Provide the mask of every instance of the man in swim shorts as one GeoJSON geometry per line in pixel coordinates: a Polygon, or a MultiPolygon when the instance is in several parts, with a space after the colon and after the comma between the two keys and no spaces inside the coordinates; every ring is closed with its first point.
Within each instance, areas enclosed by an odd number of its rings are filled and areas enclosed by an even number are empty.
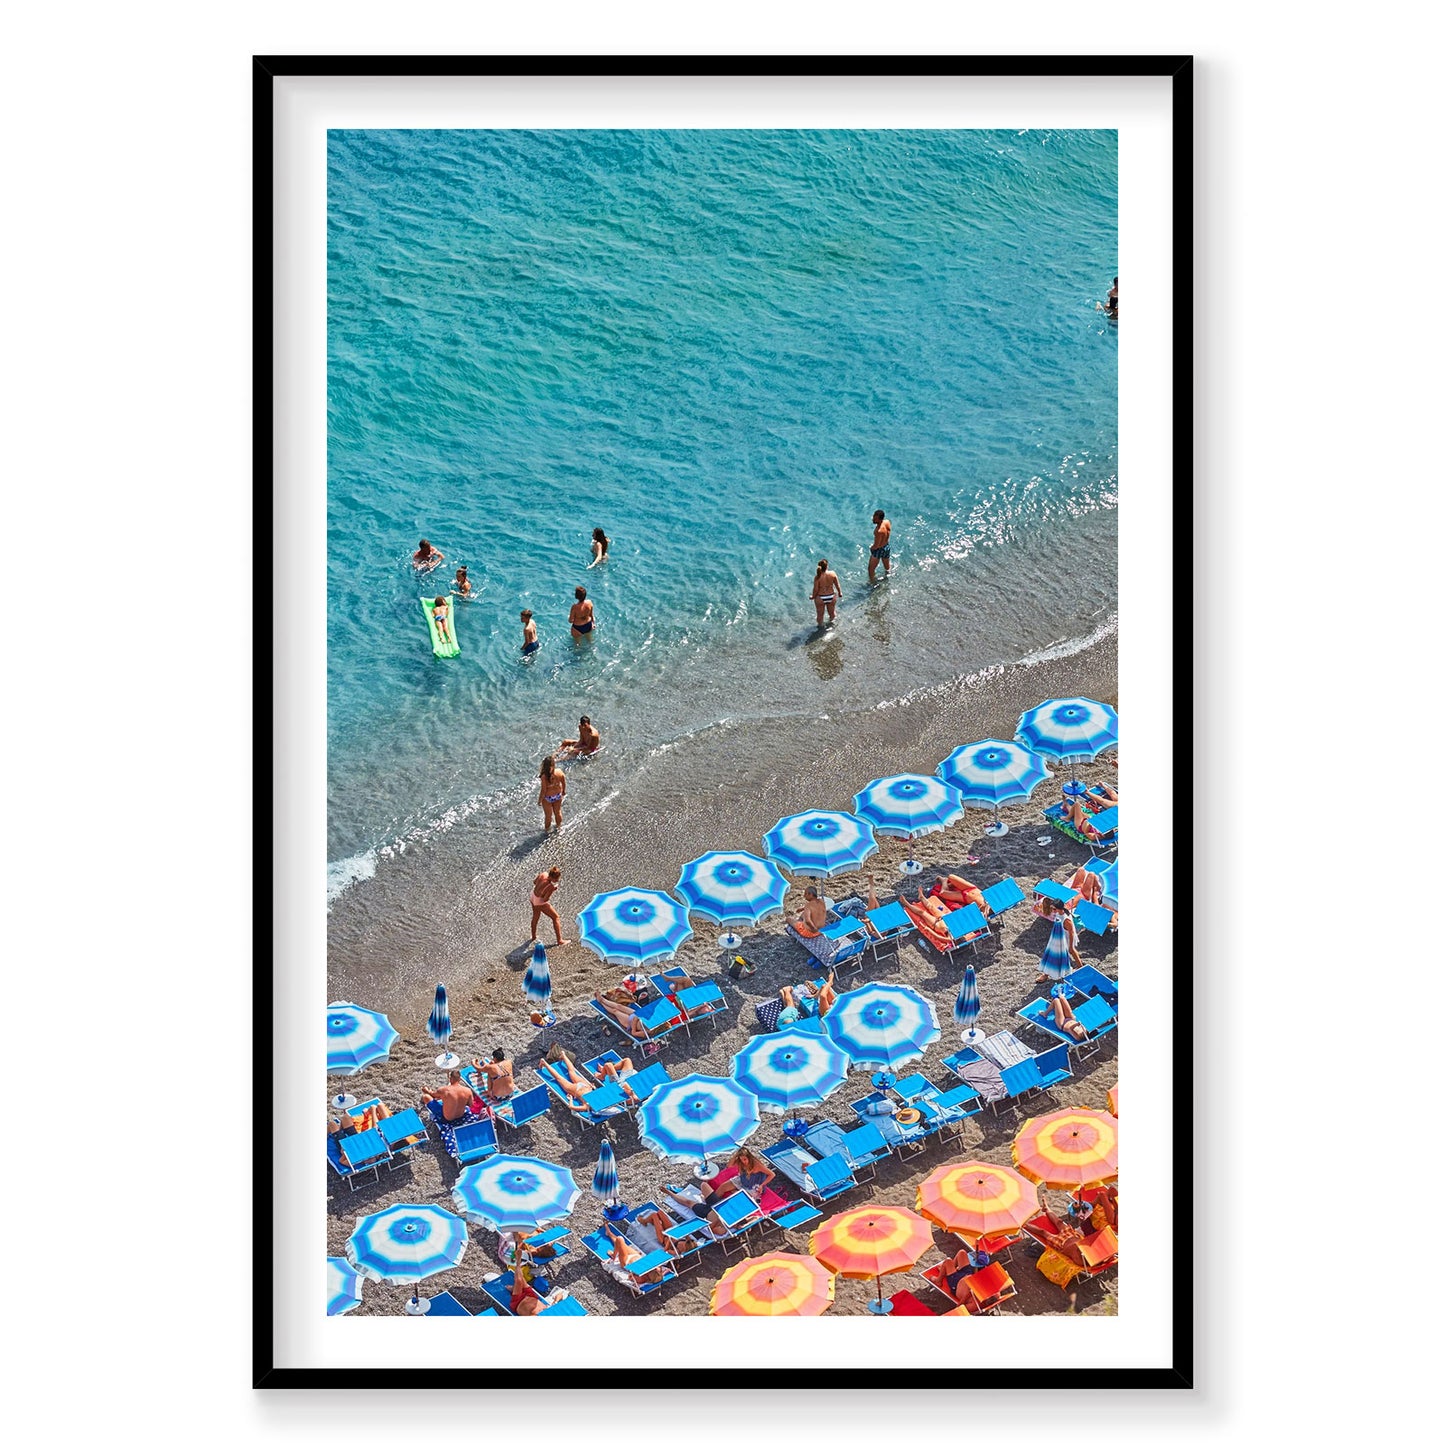
{"type": "Polygon", "coordinates": [[[840,584],[836,573],[829,568],[828,559],[822,558],[817,565],[812,592],[812,599],[815,603],[818,629],[822,629],[824,625],[824,612],[826,607],[828,624],[832,625],[836,618],[836,606],[840,593],[840,584]]]}
{"type": "Polygon", "coordinates": [[[421,1100],[424,1106],[434,1101],[440,1103],[444,1120],[449,1126],[466,1122],[474,1095],[472,1090],[462,1081],[460,1071],[453,1069],[448,1074],[448,1082],[434,1093],[422,1091],[421,1100]]]}
{"type": "Polygon", "coordinates": [[[817,937],[827,922],[827,905],[819,895],[816,887],[810,885],[805,888],[805,900],[795,917],[795,926],[799,932],[806,937],[817,937]]]}
{"type": "Polygon", "coordinates": [[[428,572],[445,560],[444,555],[432,547],[428,540],[421,539],[417,550],[412,557],[413,566],[419,572],[428,572]]]}
{"type": "Polygon", "coordinates": [[[874,534],[870,552],[868,575],[870,583],[876,582],[876,569],[881,560],[886,577],[891,569],[891,549],[890,545],[891,523],[880,508],[873,513],[874,534]]]}
{"type": "Polygon", "coordinates": [[[591,633],[594,625],[593,604],[587,597],[587,593],[584,587],[578,586],[575,590],[575,602],[568,613],[573,639],[579,639],[591,633]]]}
{"type": "Polygon", "coordinates": [[[600,735],[597,729],[592,725],[588,716],[584,715],[580,717],[578,737],[563,740],[559,748],[559,753],[569,753],[575,756],[583,756],[596,752],[600,745],[600,735]]]}
{"type": "Polygon", "coordinates": [[[522,609],[520,616],[523,625],[524,639],[522,649],[523,656],[535,653],[539,647],[536,624],[533,618],[533,612],[528,609],[522,609]]]}

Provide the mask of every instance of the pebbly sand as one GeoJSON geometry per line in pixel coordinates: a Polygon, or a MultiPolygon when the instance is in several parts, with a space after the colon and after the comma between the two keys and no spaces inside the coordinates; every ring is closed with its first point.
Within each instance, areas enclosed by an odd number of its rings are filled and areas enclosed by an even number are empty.
{"type": "MultiPolygon", "coordinates": [[[[746,748],[714,749],[706,760],[682,747],[658,760],[645,787],[572,825],[565,835],[480,867],[462,899],[440,916],[398,896],[402,878],[380,876],[342,900],[331,917],[328,995],[383,1009],[403,1036],[386,1059],[346,1082],[352,1093],[404,1108],[442,1079],[423,1026],[437,979],[448,983],[454,1050],[468,1060],[502,1046],[526,1088],[543,1050],[558,1042],[583,1061],[621,1042],[582,1003],[596,987],[617,983],[622,972],[576,943],[575,913],[597,891],[625,884],[670,889],[683,862],[711,848],[744,847],[761,853],[761,835],[779,816],[809,806],[850,808],[853,792],[884,772],[932,770],[955,744],[984,736],[1010,737],[1019,711],[1047,697],[1079,693],[1114,701],[1115,647],[1111,638],[1080,653],[958,682],[877,712],[834,720],[790,719],[753,727],[746,748]],[[561,858],[565,881],[557,899],[570,945],[549,950],[558,1025],[540,1034],[529,1024],[520,981],[530,954],[526,892],[533,873],[561,858]]],[[[1045,990],[1035,982],[1049,927],[1022,906],[1005,914],[1001,940],[945,960],[916,938],[890,958],[838,981],[850,988],[872,979],[914,987],[934,1002],[943,1032],[916,1066],[943,1086],[952,1080],[940,1061],[958,1045],[951,1008],[966,961],[977,967],[985,1032],[1009,1028],[1036,1051],[1051,1040],[1013,1015],[1045,990]]],[[[570,1218],[572,1250],[552,1276],[593,1314],[707,1314],[711,1287],[740,1256],[712,1245],[679,1279],[638,1300],[608,1276],[574,1237],[599,1227],[602,1206],[588,1191],[602,1135],[571,1120],[556,1102],[547,1115],[516,1132],[497,1124],[502,1150],[560,1161],[583,1190],[570,1218]]],[[[814,972],[808,956],[777,919],[748,931],[739,950],[758,970],[739,982],[722,975],[716,927],[700,917],[676,959],[694,978],[716,978],[729,1002],[727,1018],[672,1037],[657,1057],[675,1078],[690,1072],[727,1075],[734,1054],[759,1029],[752,1005],[814,972]]],[[[1002,814],[1012,831],[999,841],[986,836],[987,811],[970,807],[962,823],[913,845],[925,871],[905,884],[910,891],[952,871],[983,887],[1012,875],[1026,891],[1043,876],[1064,880],[1088,855],[1088,849],[1048,829],[1039,811],[1059,793],[1053,781],[1002,814]]],[[[871,1202],[912,1206],[917,1182],[942,1163],[972,1158],[1009,1165],[1011,1142],[1027,1116],[1070,1105],[1102,1108],[1118,1073],[1115,1033],[1069,1082],[1027,1109],[987,1110],[969,1120],[960,1138],[879,1164],[875,1178],[842,1197],[824,1215],[871,1202]]],[[[457,1171],[433,1131],[412,1162],[349,1191],[345,1182],[328,1175],[328,1254],[341,1255],[358,1217],[401,1201],[448,1207],[457,1171]]],[[[1039,1247],[1025,1241],[1007,1264],[1019,1292],[1002,1313],[1115,1312],[1117,1273],[1075,1282],[1072,1300],[1035,1270],[1039,1247]]],[[[686,1163],[662,1163],[641,1145],[629,1114],[612,1121],[622,1198],[630,1205],[660,1199],[662,1184],[688,1181],[686,1163]]],[[[499,1268],[496,1233],[473,1225],[462,1264],[423,1283],[423,1295],[449,1290],[470,1310],[485,1307],[479,1280],[499,1268]]],[[[870,871],[882,902],[895,895],[907,842],[882,838],[863,871],[827,882],[835,899],[865,892],[870,871]]],[[[859,1070],[811,1116],[854,1122],[848,1103],[870,1092],[869,1071],[859,1070]]],[[[357,1315],[399,1314],[410,1288],[366,1282],[357,1315]]],[[[940,1254],[929,1254],[914,1272],[884,1277],[884,1293],[907,1287],[939,1312],[949,1306],[919,1276],[940,1254]]],[[[1117,978],[1117,934],[1103,940],[1079,931],[1082,960],[1117,978]]],[[[873,1282],[838,1279],[833,1313],[864,1314],[873,1282]]],[[[806,1233],[768,1230],[748,1248],[807,1251],[806,1233]]],[[[781,1117],[767,1113],[749,1143],[764,1147],[780,1138],[781,1117]]],[[[1119,781],[1116,768],[1106,762],[1078,768],[1080,779],[1119,781]]],[[[575,766],[569,801],[581,801],[591,763],[575,766]]],[[[452,838],[454,868],[476,867],[452,838]]],[[[935,1229],[935,1244],[950,1254],[958,1241],[935,1229]]],[[[789,916],[802,904],[801,884],[788,891],[789,916]]]]}

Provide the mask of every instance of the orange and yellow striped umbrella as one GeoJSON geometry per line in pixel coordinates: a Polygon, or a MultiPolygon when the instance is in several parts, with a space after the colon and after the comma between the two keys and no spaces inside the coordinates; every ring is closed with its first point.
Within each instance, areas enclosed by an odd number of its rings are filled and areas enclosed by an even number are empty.
{"type": "Polygon", "coordinates": [[[746,1258],[725,1273],[713,1290],[710,1309],[713,1316],[817,1316],[824,1312],[834,1300],[835,1279],[833,1274],[808,1255],[775,1251],[753,1258],[746,1258]]]}
{"type": "Polygon", "coordinates": [[[1027,1121],[1012,1144],[1013,1161],[1020,1172],[1043,1186],[1069,1190],[1117,1179],[1117,1120],[1100,1111],[1081,1108],[1056,1111],[1027,1121]]]}
{"type": "Polygon", "coordinates": [[[1117,1118],[1118,1116],[1118,1084],[1109,1089],[1107,1096],[1107,1101],[1109,1112],[1117,1118]]]}
{"type": "Polygon", "coordinates": [[[961,1164],[941,1166],[925,1178],[917,1188],[916,1205],[918,1212],[944,1229],[965,1237],[971,1244],[983,1235],[1013,1234],[1038,1210],[1037,1187],[1013,1169],[969,1160],[961,1164]]]}
{"type": "Polygon", "coordinates": [[[850,1278],[874,1278],[878,1285],[878,1303],[868,1307],[876,1313],[888,1313],[881,1294],[881,1275],[910,1269],[933,1245],[930,1223],[904,1207],[872,1206],[846,1211],[824,1222],[810,1237],[810,1253],[831,1272],[850,1278]]]}

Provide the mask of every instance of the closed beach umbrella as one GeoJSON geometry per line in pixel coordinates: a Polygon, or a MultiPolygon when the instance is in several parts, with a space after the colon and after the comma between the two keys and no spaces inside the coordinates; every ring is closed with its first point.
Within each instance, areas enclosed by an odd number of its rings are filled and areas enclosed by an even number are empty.
{"type": "Polygon", "coordinates": [[[1014,1169],[973,1160],[958,1164],[943,1165],[920,1182],[916,1194],[917,1212],[946,1230],[964,1237],[971,1245],[984,1235],[1013,1235],[1038,1209],[1037,1186],[1014,1169]]]}
{"type": "Polygon", "coordinates": [[[1068,761],[1072,767],[1078,761],[1089,761],[1118,743],[1118,718],[1114,707],[1087,698],[1074,697],[1049,700],[1021,714],[1016,732],[1016,739],[1034,752],[1061,761],[1068,761]]]}
{"type": "Polygon", "coordinates": [[[1060,1110],[1027,1121],[1011,1146],[1014,1162],[1020,1172],[1045,1187],[1070,1191],[1114,1180],[1118,1173],[1118,1120],[1100,1111],[1079,1108],[1060,1110]]]}
{"type": "Polygon", "coordinates": [[[362,1278],[344,1257],[327,1257],[327,1316],[339,1315],[357,1307],[362,1302],[362,1278]]]}
{"type": "MultiPolygon", "coordinates": [[[[369,1064],[386,1057],[399,1035],[384,1014],[344,1001],[328,1004],[327,1013],[327,1073],[349,1075],[358,1072],[369,1064]]],[[[350,1108],[358,1102],[355,1096],[342,1092],[333,1101],[338,1108],[350,1108]]]]}
{"type": "Polygon", "coordinates": [[[455,1208],[469,1221],[500,1231],[528,1231],[570,1213],[581,1191],[569,1170],[560,1165],[530,1157],[498,1154],[483,1162],[463,1167],[450,1194],[455,1208]]]}
{"type": "Polygon", "coordinates": [[[531,958],[523,977],[523,992],[528,999],[538,1004],[544,1012],[549,1011],[552,988],[546,947],[539,941],[534,941],[531,958]]]}
{"type": "Polygon", "coordinates": [[[974,1044],[986,1036],[975,1026],[981,1011],[981,1001],[974,966],[970,963],[965,969],[958,994],[955,1000],[953,1011],[954,1018],[963,1028],[962,1038],[965,1043],[974,1044]]]}
{"type": "Polygon", "coordinates": [[[757,1096],[731,1078],[694,1074],[660,1085],[642,1105],[637,1114],[639,1139],[659,1159],[699,1160],[698,1173],[704,1177],[708,1172],[708,1157],[732,1151],[756,1130],[760,1122],[757,1096]]]}
{"type": "Polygon", "coordinates": [[[874,780],[855,796],[855,814],[872,825],[879,834],[907,837],[910,841],[909,857],[900,867],[900,871],[911,874],[921,871],[922,866],[914,859],[911,844],[913,839],[942,829],[962,819],[964,811],[962,798],[956,789],[937,777],[914,774],[901,774],[874,780]]]}
{"type": "Polygon", "coordinates": [[[756,1035],[734,1058],[731,1072],[736,1081],[755,1095],[761,1110],[780,1114],[817,1105],[846,1081],[850,1057],[827,1035],[792,1025],[776,1032],[756,1035]]]}
{"type": "Polygon", "coordinates": [[[870,824],[850,813],[821,810],[811,810],[783,818],[764,837],[767,855],[798,876],[825,877],[858,868],[878,847],[870,824]]]}
{"type": "Polygon", "coordinates": [[[443,1047],[444,1051],[435,1061],[437,1068],[449,1070],[459,1067],[461,1060],[448,1046],[451,1031],[446,988],[439,982],[436,988],[433,1007],[427,1022],[427,1032],[434,1041],[443,1047]]]}
{"type": "Polygon", "coordinates": [[[415,1283],[459,1264],[467,1247],[466,1224],[460,1217],[434,1205],[400,1204],[360,1219],[346,1245],[346,1257],[359,1274],[377,1282],[413,1281],[413,1295],[405,1307],[410,1314],[426,1314],[430,1302],[419,1300],[415,1283]]]}
{"type": "Polygon", "coordinates": [[[617,1199],[619,1192],[619,1178],[613,1149],[610,1141],[604,1136],[599,1151],[599,1155],[592,1179],[591,1193],[606,1204],[617,1199]]]}
{"type": "Polygon", "coordinates": [[[692,932],[685,909],[665,892],[634,888],[625,888],[594,896],[578,918],[580,941],[607,962],[639,966],[655,959],[670,959],[692,932]]]}
{"type": "Polygon", "coordinates": [[[1050,935],[1040,962],[1040,972],[1051,980],[1060,981],[1073,971],[1074,965],[1069,950],[1068,935],[1063,917],[1056,915],[1053,919],[1050,935]]]}
{"type": "Polygon", "coordinates": [[[713,1316],[775,1316],[796,1317],[817,1316],[824,1312],[834,1300],[835,1278],[832,1272],[809,1256],[781,1251],[775,1251],[753,1258],[746,1258],[726,1271],[713,1289],[709,1310],[713,1316]]]}
{"type": "MultiPolygon", "coordinates": [[[[676,891],[691,912],[699,913],[717,923],[755,925],[773,914],[782,912],[788,883],[775,864],[744,851],[713,851],[683,865],[676,891]]],[[[739,945],[741,938],[731,930],[717,940],[721,947],[732,949],[739,945]]]]}
{"type": "Polygon", "coordinates": [[[874,1278],[877,1283],[877,1302],[868,1302],[869,1311],[880,1315],[890,1313],[892,1305],[882,1299],[881,1275],[911,1269],[934,1244],[929,1223],[912,1210],[900,1207],[871,1206],[848,1211],[826,1220],[810,1237],[810,1253],[833,1274],[851,1278],[874,1278]]]}
{"type": "Polygon", "coordinates": [[[1044,759],[1019,743],[995,739],[986,739],[956,748],[938,767],[939,777],[957,788],[965,802],[978,803],[993,809],[995,820],[985,829],[991,836],[1001,837],[1009,831],[997,812],[1002,805],[1027,799],[1035,788],[1049,776],[1044,759]]]}
{"type": "Polygon", "coordinates": [[[909,987],[869,983],[842,996],[829,1010],[824,1021],[829,1035],[857,1066],[891,1069],[920,1057],[941,1033],[933,1003],[909,987]]]}

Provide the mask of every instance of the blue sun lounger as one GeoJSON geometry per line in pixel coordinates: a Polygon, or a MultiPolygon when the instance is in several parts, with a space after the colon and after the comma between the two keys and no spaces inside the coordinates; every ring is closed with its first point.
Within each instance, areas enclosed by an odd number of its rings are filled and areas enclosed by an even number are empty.
{"type": "Polygon", "coordinates": [[[1008,910],[1024,902],[1026,896],[1015,879],[1008,877],[982,891],[982,895],[991,912],[990,917],[996,921],[1008,910]]]}
{"type": "Polygon", "coordinates": [[[589,1312],[575,1297],[568,1295],[556,1303],[545,1308],[538,1312],[538,1317],[553,1315],[576,1316],[587,1316],[589,1312]]]}
{"type": "Polygon", "coordinates": [[[391,1155],[379,1130],[372,1129],[343,1136],[327,1131],[327,1159],[331,1170],[348,1183],[349,1190],[355,1191],[357,1177],[370,1171],[378,1181],[380,1165],[389,1161],[391,1155]]]}
{"type": "Polygon", "coordinates": [[[594,999],[588,999],[588,1005],[608,1027],[626,1039],[631,1048],[655,1049],[665,1044],[672,1033],[685,1027],[681,1012],[664,996],[635,1007],[635,1015],[642,1023],[647,1034],[647,1038],[640,1038],[630,1032],[594,999]]]}
{"type": "Polygon", "coordinates": [[[665,1230],[664,1234],[673,1242],[679,1251],[674,1257],[674,1266],[679,1273],[697,1263],[705,1246],[713,1241],[714,1237],[705,1218],[695,1217],[691,1219],[681,1221],[665,1230]]]}
{"type": "Polygon", "coordinates": [[[727,1015],[728,1009],[724,994],[715,982],[704,982],[676,991],[677,980],[688,977],[685,969],[678,967],[650,977],[649,981],[659,996],[670,996],[683,1013],[683,1023],[690,1035],[690,1023],[707,1018],[716,1026],[720,1018],[727,1015]]]}
{"type": "Polygon", "coordinates": [[[959,948],[966,945],[972,947],[977,954],[977,945],[981,940],[992,936],[988,922],[977,904],[970,903],[965,906],[945,913],[942,919],[944,926],[954,943],[954,947],[949,950],[949,956],[959,948]]]}
{"type": "Polygon", "coordinates": [[[448,1290],[431,1297],[428,1302],[429,1308],[422,1318],[452,1317],[472,1317],[471,1311],[467,1310],[448,1290]]]}
{"type": "MultiPolygon", "coordinates": [[[[671,1265],[671,1255],[660,1249],[647,1251],[631,1265],[622,1268],[615,1263],[613,1243],[600,1229],[582,1237],[582,1245],[601,1262],[609,1266],[608,1272],[610,1277],[625,1285],[635,1297],[641,1297],[661,1289],[662,1285],[677,1278],[676,1272],[671,1265]],[[640,1277],[660,1267],[664,1270],[662,1278],[654,1281],[645,1281],[640,1277]]],[[[628,1223],[639,1212],[657,1207],[646,1201],[626,1216],[628,1223]]]]}
{"type": "Polygon", "coordinates": [[[878,937],[870,935],[868,947],[874,960],[895,957],[901,945],[915,930],[911,919],[899,902],[895,901],[866,912],[866,918],[878,932],[878,937]]]}
{"type": "Polygon", "coordinates": [[[627,1108],[626,1096],[616,1082],[610,1081],[583,1094],[580,1099],[574,1099],[564,1090],[556,1077],[539,1063],[537,1074],[549,1092],[562,1102],[567,1113],[578,1120],[585,1127],[592,1127],[625,1112],[627,1108]]]}
{"type": "Polygon", "coordinates": [[[764,1225],[771,1224],[779,1228],[780,1233],[798,1229],[808,1229],[822,1217],[822,1211],[804,1201],[797,1201],[781,1212],[765,1218],[764,1225]]]}
{"type": "Polygon", "coordinates": [[[794,1140],[786,1139],[761,1151],[775,1169],[797,1187],[804,1196],[815,1203],[825,1203],[857,1185],[845,1155],[840,1153],[821,1160],[794,1140]]]}
{"type": "Polygon", "coordinates": [[[1089,821],[1100,837],[1088,840],[1091,850],[1096,853],[1109,851],[1118,845],[1119,808],[1116,804],[1093,815],[1089,821]]]}
{"type": "Polygon", "coordinates": [[[1087,931],[1099,936],[1104,936],[1113,925],[1114,911],[1085,899],[1080,899],[1072,912],[1077,923],[1087,931]]]}
{"type": "Polygon", "coordinates": [[[833,1153],[843,1153],[855,1178],[861,1177],[861,1171],[867,1170],[870,1178],[876,1171],[876,1164],[889,1156],[891,1150],[875,1123],[861,1124],[847,1131],[831,1120],[821,1120],[807,1130],[803,1137],[804,1144],[822,1159],[833,1153]]]}
{"type": "MultiPolygon", "coordinates": [[[[495,1278],[481,1281],[480,1286],[482,1291],[492,1302],[501,1315],[513,1316],[510,1300],[515,1277],[514,1271],[509,1269],[495,1278]]],[[[531,1281],[531,1288],[541,1297],[551,1292],[552,1285],[548,1279],[540,1275],[534,1275],[531,1281]]]]}
{"type": "Polygon", "coordinates": [[[1076,1019],[1087,1030],[1087,1037],[1080,1040],[1055,1025],[1051,999],[1046,997],[1033,1000],[1017,1011],[1016,1016],[1056,1039],[1062,1040],[1067,1047],[1077,1052],[1082,1059],[1097,1052],[1101,1039],[1117,1028],[1117,1012],[1101,997],[1084,995],[1071,989],[1070,1005],[1076,1019]]]}
{"type": "Polygon", "coordinates": [[[880,1091],[874,1091],[863,1098],[851,1103],[850,1107],[862,1123],[867,1123],[876,1129],[890,1151],[896,1150],[914,1153],[924,1149],[930,1133],[926,1118],[917,1124],[906,1126],[899,1123],[894,1112],[869,1112],[880,1103],[889,1102],[887,1095],[880,1091]]]}
{"type": "Polygon", "coordinates": [[[550,1108],[551,1098],[545,1085],[539,1084],[529,1089],[518,1092],[492,1106],[495,1116],[511,1128],[518,1128],[546,1114],[550,1108]]]}
{"type": "Polygon", "coordinates": [[[446,1145],[448,1153],[460,1167],[481,1162],[499,1151],[495,1123],[489,1118],[460,1126],[450,1131],[450,1143],[446,1145]]]}
{"type": "Polygon", "coordinates": [[[765,1221],[766,1216],[756,1201],[741,1190],[728,1196],[713,1209],[710,1217],[722,1223],[728,1230],[727,1234],[718,1238],[725,1254],[733,1252],[728,1247],[733,1240],[744,1241],[739,1247],[746,1249],[746,1235],[765,1221]]]}
{"type": "Polygon", "coordinates": [[[1086,965],[1073,971],[1067,978],[1072,989],[1085,994],[1096,995],[1106,1000],[1117,1012],[1119,1000],[1119,986],[1117,981],[1110,978],[1099,969],[1091,965],[1086,965]]]}

